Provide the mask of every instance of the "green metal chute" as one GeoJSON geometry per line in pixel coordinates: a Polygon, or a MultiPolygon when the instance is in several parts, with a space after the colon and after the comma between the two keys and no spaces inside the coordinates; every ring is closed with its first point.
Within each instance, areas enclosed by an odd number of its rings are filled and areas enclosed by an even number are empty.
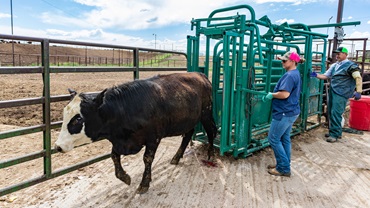
{"type": "MultiPolygon", "coordinates": [[[[219,130],[216,145],[220,150],[220,154],[231,153],[236,157],[245,157],[256,151],[268,146],[267,134],[271,120],[271,102],[263,103],[261,97],[273,90],[278,80],[285,72],[281,62],[276,58],[293,49],[307,60],[304,64],[299,64],[298,68],[301,74],[303,87],[300,99],[301,113],[292,129],[292,136],[320,125],[320,120],[322,112],[322,99],[323,81],[316,79],[310,79],[309,74],[313,68],[317,71],[325,72],[327,35],[318,33],[312,32],[311,27],[301,23],[274,25],[266,15],[256,21],[254,9],[247,4],[215,10],[206,18],[192,20],[192,30],[195,30],[195,36],[188,36],[188,71],[197,71],[205,73],[213,83],[214,115],[216,124],[219,130]],[[312,45],[318,41],[323,42],[322,47],[314,49],[312,45]],[[205,56],[201,58],[200,48],[205,49],[205,56]],[[262,36],[259,31],[267,31],[262,36]],[[204,40],[205,44],[201,45],[200,40],[204,40]]],[[[200,126],[195,136],[196,140],[205,141],[205,134],[200,126]]]]}

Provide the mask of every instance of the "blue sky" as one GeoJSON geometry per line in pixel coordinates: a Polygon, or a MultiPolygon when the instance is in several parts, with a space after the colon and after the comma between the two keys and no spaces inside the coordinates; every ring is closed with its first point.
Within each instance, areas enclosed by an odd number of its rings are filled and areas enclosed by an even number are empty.
{"type": "MultiPolygon", "coordinates": [[[[187,35],[194,35],[194,31],[190,31],[190,22],[192,18],[205,18],[215,9],[242,4],[247,4],[253,7],[257,18],[267,15],[274,24],[280,24],[284,22],[293,23],[303,23],[308,25],[317,24],[327,24],[332,16],[331,23],[336,22],[338,4],[338,0],[206,0],[189,0],[185,1],[173,0],[13,0],[13,29],[14,35],[70,40],[95,42],[152,48],[157,48],[169,50],[185,50],[187,35]]],[[[361,21],[361,25],[343,27],[347,38],[370,38],[370,14],[368,10],[370,6],[370,0],[344,0],[343,22],[361,21]]],[[[11,17],[10,0],[0,0],[0,34],[11,34],[11,17]]],[[[328,33],[329,37],[333,36],[334,28],[328,29],[316,29],[315,32],[328,33]]]]}

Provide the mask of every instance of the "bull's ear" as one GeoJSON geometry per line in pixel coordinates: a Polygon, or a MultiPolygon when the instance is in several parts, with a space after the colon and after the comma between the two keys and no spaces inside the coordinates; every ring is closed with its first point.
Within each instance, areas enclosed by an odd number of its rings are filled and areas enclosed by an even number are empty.
{"type": "Polygon", "coordinates": [[[77,94],[77,92],[75,90],[68,88],[69,94],[70,92],[71,98],[70,97],[71,101],[77,94]]]}
{"type": "Polygon", "coordinates": [[[106,88],[105,90],[104,90],[100,93],[98,94],[94,100],[97,106],[98,106],[102,105],[105,93],[107,90],[106,88]]]}

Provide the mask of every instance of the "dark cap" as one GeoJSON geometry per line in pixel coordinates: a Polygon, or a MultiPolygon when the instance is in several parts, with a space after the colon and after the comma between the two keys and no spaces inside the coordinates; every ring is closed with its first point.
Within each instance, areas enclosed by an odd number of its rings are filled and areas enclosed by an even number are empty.
{"type": "Polygon", "coordinates": [[[340,52],[348,54],[348,50],[344,47],[338,47],[337,49],[332,52],[337,53],[339,53],[340,52]]]}

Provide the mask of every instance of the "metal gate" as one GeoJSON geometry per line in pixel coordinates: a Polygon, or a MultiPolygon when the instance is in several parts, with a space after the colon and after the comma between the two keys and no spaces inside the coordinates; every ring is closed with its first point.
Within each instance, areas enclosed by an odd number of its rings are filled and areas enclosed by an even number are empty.
{"type": "MultiPolygon", "coordinates": [[[[292,135],[297,134],[320,125],[322,110],[322,99],[323,81],[316,79],[310,79],[311,69],[320,72],[325,72],[327,35],[318,33],[312,32],[309,26],[300,23],[275,25],[265,16],[257,20],[253,8],[248,5],[241,5],[215,10],[206,18],[192,20],[192,30],[195,30],[195,36],[188,36],[188,71],[201,71],[210,76],[213,85],[214,115],[219,131],[219,136],[216,143],[222,155],[229,151],[235,157],[244,157],[269,145],[267,137],[271,119],[271,102],[262,103],[262,97],[273,90],[278,80],[286,72],[277,56],[282,56],[285,52],[293,50],[305,58],[306,62],[297,66],[301,75],[303,88],[300,97],[301,114],[293,126],[292,135]],[[200,48],[205,48],[205,63],[199,63],[200,48]],[[315,50],[311,47],[315,41],[323,42],[322,47],[315,50]],[[205,40],[202,46],[200,40],[205,40]],[[266,31],[262,35],[261,31],[266,31]]],[[[201,128],[195,138],[204,142],[204,135],[201,128]]]]}

